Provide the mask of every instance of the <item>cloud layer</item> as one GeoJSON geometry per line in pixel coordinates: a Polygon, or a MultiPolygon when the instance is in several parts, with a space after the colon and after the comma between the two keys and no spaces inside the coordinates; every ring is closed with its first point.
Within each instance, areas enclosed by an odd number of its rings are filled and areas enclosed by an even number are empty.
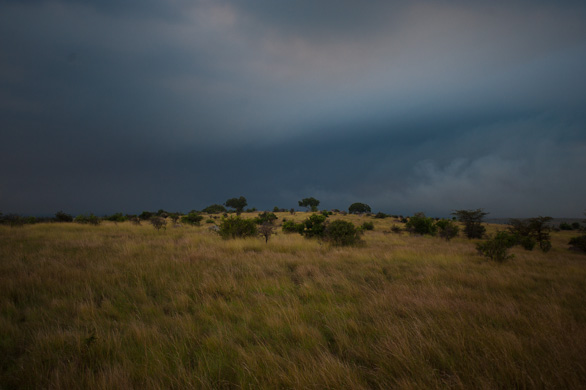
{"type": "Polygon", "coordinates": [[[579,2],[466,2],[458,1],[376,2],[360,7],[345,1],[277,3],[268,1],[202,1],[187,2],[0,1],[0,155],[0,212],[51,213],[58,210],[107,212],[165,208],[185,211],[244,194],[258,208],[293,207],[302,196],[317,196],[327,208],[345,208],[354,200],[369,203],[374,209],[405,214],[422,210],[434,215],[447,215],[453,208],[484,207],[495,216],[578,215],[585,209],[586,184],[578,179],[586,166],[586,6],[579,2]]]}

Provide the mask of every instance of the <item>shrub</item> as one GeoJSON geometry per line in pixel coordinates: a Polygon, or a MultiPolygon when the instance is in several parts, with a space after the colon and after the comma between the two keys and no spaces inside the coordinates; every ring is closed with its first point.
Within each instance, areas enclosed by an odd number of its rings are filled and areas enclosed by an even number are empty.
{"type": "Polygon", "coordinates": [[[441,219],[435,223],[439,231],[439,236],[447,241],[458,236],[460,230],[459,226],[455,224],[452,220],[441,219]]]}
{"type": "Polygon", "coordinates": [[[191,212],[186,215],[182,217],[181,216],[181,221],[184,223],[196,226],[199,226],[201,221],[203,220],[203,216],[199,215],[200,214],[193,212],[191,212]]]}
{"type": "Polygon", "coordinates": [[[413,234],[430,235],[435,235],[437,231],[433,218],[426,217],[424,213],[420,212],[411,217],[410,217],[406,225],[406,230],[413,234]]]}
{"type": "Polygon", "coordinates": [[[348,211],[352,214],[370,213],[371,209],[369,205],[362,203],[357,202],[350,205],[348,211]]]}
{"type": "Polygon", "coordinates": [[[360,242],[360,234],[359,230],[355,227],[353,223],[347,221],[341,220],[337,220],[328,224],[324,231],[324,239],[334,245],[339,246],[343,246],[354,245],[360,242]]]}
{"type": "Polygon", "coordinates": [[[475,210],[455,210],[452,215],[456,216],[458,220],[464,224],[464,233],[467,238],[471,239],[478,238],[482,238],[486,231],[485,227],[481,225],[485,216],[489,214],[481,209],[477,209],[475,210]]]}
{"type": "Polygon", "coordinates": [[[252,219],[244,219],[239,216],[233,216],[228,218],[224,218],[220,224],[218,232],[222,238],[226,239],[235,238],[242,238],[251,236],[255,236],[257,233],[257,227],[255,221],[252,219]]]}
{"type": "Polygon", "coordinates": [[[403,230],[400,226],[394,225],[392,227],[391,225],[391,230],[393,233],[400,234],[403,230]]]}
{"type": "Polygon", "coordinates": [[[145,211],[143,211],[139,216],[140,219],[143,220],[149,220],[154,214],[153,212],[145,211]]]}
{"type": "Polygon", "coordinates": [[[281,211],[278,206],[276,206],[273,208],[273,212],[276,212],[274,213],[281,211]]]}
{"type": "Polygon", "coordinates": [[[214,220],[212,219],[207,219],[206,222],[208,224],[213,224],[214,222],[214,220]]]}
{"type": "Polygon", "coordinates": [[[321,211],[320,213],[323,215],[327,217],[334,214],[333,212],[325,210],[321,211]]]}
{"type": "Polygon", "coordinates": [[[117,223],[121,222],[125,222],[127,219],[127,217],[120,212],[111,215],[105,218],[106,220],[117,223]]]}
{"type": "Polygon", "coordinates": [[[523,219],[509,219],[509,226],[508,230],[516,237],[517,243],[522,245],[527,250],[532,250],[537,242],[544,253],[551,249],[550,234],[551,228],[547,223],[553,218],[549,217],[543,217],[539,217],[522,220],[523,219]]]}
{"type": "Polygon", "coordinates": [[[259,235],[265,238],[265,243],[268,243],[269,238],[274,234],[274,225],[270,222],[265,222],[259,227],[258,232],[259,230],[259,235]]]}
{"type": "Polygon", "coordinates": [[[73,217],[69,214],[67,214],[62,211],[58,211],[55,215],[55,221],[58,222],[71,222],[73,221],[73,217]]]}
{"type": "Polygon", "coordinates": [[[293,221],[284,221],[282,225],[282,231],[286,233],[297,233],[302,234],[305,227],[306,226],[302,223],[296,223],[293,221]]]}
{"type": "Polygon", "coordinates": [[[560,223],[559,228],[561,230],[567,230],[565,231],[573,230],[573,226],[568,223],[564,222],[562,223],[560,223]]]}
{"type": "Polygon", "coordinates": [[[388,217],[388,215],[382,212],[379,212],[373,217],[379,219],[383,219],[387,217],[388,217]]]}
{"type": "Polygon", "coordinates": [[[569,242],[570,248],[572,250],[580,251],[582,252],[586,252],[586,235],[582,235],[580,236],[571,238],[569,242]]]}
{"type": "Polygon", "coordinates": [[[492,260],[499,262],[503,262],[514,257],[512,255],[508,255],[508,250],[515,245],[516,241],[515,237],[504,231],[500,231],[486,241],[485,242],[477,243],[476,247],[479,252],[483,255],[490,258],[492,260]]]}
{"type": "Polygon", "coordinates": [[[166,229],[167,222],[165,218],[161,216],[152,216],[149,221],[154,228],[158,231],[160,231],[161,228],[165,228],[166,229]]]}
{"type": "Polygon", "coordinates": [[[580,230],[581,226],[580,227],[580,223],[576,222],[573,222],[571,226],[573,230],[580,230]]]}
{"type": "Polygon", "coordinates": [[[222,205],[217,204],[213,204],[203,209],[202,212],[204,212],[210,214],[215,214],[224,213],[228,210],[222,205]]]}
{"type": "Polygon", "coordinates": [[[363,230],[370,230],[368,231],[374,230],[374,223],[372,222],[364,222],[361,227],[362,227],[363,230]]]}
{"type": "Polygon", "coordinates": [[[304,221],[304,229],[302,233],[305,236],[309,238],[314,237],[323,237],[325,230],[325,222],[327,218],[326,216],[319,214],[313,214],[304,221]]]}
{"type": "Polygon", "coordinates": [[[96,226],[100,224],[101,223],[101,219],[96,216],[92,213],[88,216],[83,214],[81,214],[75,217],[74,222],[82,224],[90,224],[96,226]]]}
{"type": "Polygon", "coordinates": [[[274,213],[270,212],[263,212],[262,214],[261,212],[257,218],[255,218],[255,222],[259,225],[261,225],[265,223],[271,223],[279,218],[274,213]]]}

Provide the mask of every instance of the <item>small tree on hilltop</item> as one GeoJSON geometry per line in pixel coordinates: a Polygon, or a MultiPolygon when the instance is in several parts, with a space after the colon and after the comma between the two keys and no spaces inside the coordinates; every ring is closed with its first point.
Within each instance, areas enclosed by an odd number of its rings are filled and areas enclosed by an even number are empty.
{"type": "Polygon", "coordinates": [[[167,222],[165,218],[160,216],[152,216],[149,220],[153,227],[158,231],[160,231],[160,229],[164,228],[166,229],[167,222]]]}
{"type": "Polygon", "coordinates": [[[486,231],[486,228],[482,224],[484,217],[489,214],[481,209],[477,209],[475,210],[455,210],[452,215],[456,216],[458,220],[464,224],[464,233],[467,238],[471,239],[478,238],[482,238],[486,231]]]}
{"type": "Polygon", "coordinates": [[[308,198],[305,198],[298,202],[299,206],[301,207],[305,207],[309,209],[313,212],[317,212],[317,208],[320,203],[320,201],[312,197],[308,198]]]}
{"type": "Polygon", "coordinates": [[[224,213],[227,211],[225,207],[222,205],[217,204],[213,204],[203,209],[202,212],[204,212],[210,214],[215,214],[224,213]]]}
{"type": "Polygon", "coordinates": [[[247,201],[245,197],[241,196],[238,198],[231,198],[226,201],[224,205],[228,207],[232,208],[236,210],[237,215],[240,215],[244,209],[247,205],[247,201]]]}
{"type": "Polygon", "coordinates": [[[362,203],[357,202],[350,205],[348,211],[349,209],[349,213],[354,214],[370,213],[371,209],[369,205],[362,203]]]}

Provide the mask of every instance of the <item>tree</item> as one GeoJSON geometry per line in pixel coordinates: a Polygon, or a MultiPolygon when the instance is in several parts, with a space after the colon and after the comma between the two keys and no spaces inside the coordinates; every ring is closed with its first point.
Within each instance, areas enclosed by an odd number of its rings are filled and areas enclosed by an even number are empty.
{"type": "Polygon", "coordinates": [[[492,237],[490,237],[486,242],[477,243],[476,247],[479,253],[497,262],[503,262],[514,257],[508,254],[508,249],[512,248],[515,244],[516,238],[505,231],[499,231],[492,237]]]}
{"type": "Polygon", "coordinates": [[[58,211],[55,215],[55,221],[58,222],[72,222],[73,220],[73,219],[72,215],[64,213],[63,211],[58,211]]]}
{"type": "Polygon", "coordinates": [[[121,212],[110,215],[104,218],[105,219],[109,221],[117,223],[126,221],[127,219],[121,212]]]}
{"type": "Polygon", "coordinates": [[[484,217],[490,213],[488,213],[483,211],[483,209],[477,209],[475,210],[455,210],[452,215],[456,216],[458,220],[464,224],[464,233],[468,239],[478,238],[482,238],[486,230],[486,229],[482,224],[484,217]]]}
{"type": "Polygon", "coordinates": [[[202,212],[204,212],[210,214],[215,214],[224,213],[227,211],[225,207],[222,205],[217,204],[213,204],[203,209],[202,212]]]}
{"type": "Polygon", "coordinates": [[[552,219],[551,217],[544,217],[541,216],[524,220],[520,219],[510,219],[508,229],[516,239],[517,243],[523,246],[527,250],[532,250],[535,244],[538,243],[543,252],[548,252],[551,248],[550,234],[551,228],[548,224],[552,219]]]}
{"type": "Polygon", "coordinates": [[[238,198],[231,198],[226,201],[224,205],[231,208],[235,209],[238,215],[240,215],[245,207],[247,206],[247,201],[245,197],[241,196],[238,198]]]}
{"type": "Polygon", "coordinates": [[[362,203],[357,202],[350,205],[348,211],[349,209],[349,213],[354,214],[370,213],[371,209],[369,205],[362,203]]]}
{"type": "Polygon", "coordinates": [[[265,239],[265,243],[268,243],[269,238],[274,234],[274,228],[275,228],[272,222],[264,222],[258,229],[260,236],[264,237],[265,239]]]}
{"type": "Polygon", "coordinates": [[[150,220],[149,220],[153,227],[158,231],[160,231],[161,228],[166,228],[167,221],[166,220],[164,217],[158,216],[155,215],[150,218],[150,220]]]}
{"type": "Polygon", "coordinates": [[[317,208],[320,203],[320,201],[312,197],[308,198],[305,198],[298,202],[299,206],[301,207],[305,207],[309,209],[313,212],[317,212],[317,208]]]}
{"type": "Polygon", "coordinates": [[[272,222],[278,219],[278,218],[274,213],[265,211],[259,214],[255,221],[258,225],[262,225],[265,223],[274,223],[272,222]]]}

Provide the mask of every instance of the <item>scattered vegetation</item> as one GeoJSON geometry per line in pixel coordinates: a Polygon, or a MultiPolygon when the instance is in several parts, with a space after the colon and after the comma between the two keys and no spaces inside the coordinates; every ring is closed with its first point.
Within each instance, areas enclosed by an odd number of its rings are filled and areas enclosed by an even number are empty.
{"type": "Polygon", "coordinates": [[[370,206],[364,203],[360,203],[358,202],[350,205],[348,211],[349,213],[354,214],[370,213],[372,211],[371,210],[370,206]]]}
{"type": "Polygon", "coordinates": [[[239,216],[247,205],[247,201],[245,197],[241,196],[238,198],[231,198],[226,201],[224,205],[231,208],[235,209],[236,212],[239,216]]]}
{"type": "Polygon", "coordinates": [[[227,208],[222,205],[218,204],[213,204],[209,206],[208,206],[202,210],[202,212],[210,214],[219,214],[227,212],[227,208]]]}
{"type": "Polygon", "coordinates": [[[199,226],[204,217],[200,215],[200,214],[193,211],[181,217],[181,222],[187,224],[197,226],[199,226]]]}
{"type": "Polygon", "coordinates": [[[475,210],[455,210],[452,215],[456,216],[458,220],[464,224],[464,233],[467,238],[472,239],[479,239],[483,237],[486,231],[486,228],[482,224],[484,217],[489,214],[481,209],[477,209],[475,210]]]}
{"type": "Polygon", "coordinates": [[[308,198],[305,198],[298,202],[299,207],[305,207],[313,212],[317,212],[317,207],[319,206],[320,202],[320,201],[312,197],[308,198]]]}
{"type": "Polygon", "coordinates": [[[219,230],[218,232],[222,238],[226,239],[230,239],[250,237],[257,235],[257,225],[253,219],[246,219],[239,216],[232,216],[227,218],[224,218],[219,226],[219,230]]]}
{"type": "Polygon", "coordinates": [[[158,231],[162,229],[166,229],[167,222],[165,218],[160,216],[155,215],[151,217],[149,221],[154,228],[158,231]]]}

